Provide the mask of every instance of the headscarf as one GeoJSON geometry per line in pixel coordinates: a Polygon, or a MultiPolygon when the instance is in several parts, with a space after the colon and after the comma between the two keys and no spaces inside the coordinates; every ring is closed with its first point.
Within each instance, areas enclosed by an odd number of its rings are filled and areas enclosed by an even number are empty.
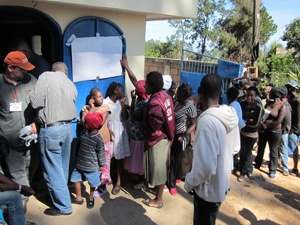
{"type": "Polygon", "coordinates": [[[148,99],[148,95],[145,90],[145,82],[144,80],[141,80],[137,81],[136,85],[136,89],[138,93],[139,96],[144,100],[148,99]]]}
{"type": "Polygon", "coordinates": [[[271,92],[270,90],[270,95],[274,95],[277,98],[285,98],[287,96],[288,92],[286,87],[284,86],[281,86],[277,87],[272,87],[271,92]]]}
{"type": "Polygon", "coordinates": [[[89,127],[92,130],[96,130],[100,129],[101,126],[103,122],[103,114],[98,112],[93,112],[86,114],[85,118],[85,122],[89,127]]]}
{"type": "Polygon", "coordinates": [[[168,91],[171,87],[172,83],[172,79],[170,75],[163,75],[163,80],[164,84],[163,89],[168,91]]]}

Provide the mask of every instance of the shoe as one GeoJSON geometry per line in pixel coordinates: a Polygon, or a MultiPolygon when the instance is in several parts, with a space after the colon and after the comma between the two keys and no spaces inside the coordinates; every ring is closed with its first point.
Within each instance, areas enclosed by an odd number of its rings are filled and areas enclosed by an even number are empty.
{"type": "Polygon", "coordinates": [[[151,205],[150,203],[151,199],[146,199],[142,201],[144,204],[150,207],[156,208],[159,209],[163,207],[163,203],[162,203],[155,205],[151,205]]]}
{"type": "Polygon", "coordinates": [[[175,188],[170,188],[170,194],[174,196],[175,195],[177,194],[177,189],[175,188]]]}
{"type": "Polygon", "coordinates": [[[275,178],[275,174],[274,173],[270,173],[269,176],[270,179],[274,179],[275,178]]]}
{"type": "Polygon", "coordinates": [[[250,173],[248,174],[247,175],[247,176],[249,180],[253,180],[254,178],[252,174],[250,173]]]}
{"type": "Polygon", "coordinates": [[[147,186],[143,183],[145,182],[140,182],[138,183],[134,185],[133,184],[133,189],[137,190],[141,190],[142,188],[146,188],[147,186]]]}
{"type": "Polygon", "coordinates": [[[81,205],[85,202],[84,201],[83,199],[79,200],[75,199],[77,198],[72,198],[71,201],[72,204],[76,204],[81,205]]]}
{"type": "Polygon", "coordinates": [[[118,195],[121,189],[120,185],[115,185],[111,192],[113,195],[118,195]],[[117,188],[119,189],[116,189],[117,188]]]}
{"type": "Polygon", "coordinates": [[[28,221],[27,220],[26,225],[37,225],[35,224],[37,223],[28,221]]]}
{"type": "Polygon", "coordinates": [[[285,176],[289,176],[289,171],[287,170],[283,170],[283,175],[285,176]]]}
{"type": "Polygon", "coordinates": [[[94,193],[93,196],[93,197],[98,198],[99,198],[108,193],[106,187],[106,185],[102,186],[101,184],[94,193]]]}
{"type": "Polygon", "coordinates": [[[69,212],[65,213],[61,212],[57,209],[52,207],[49,208],[44,211],[44,214],[51,216],[55,216],[66,215],[71,215],[72,213],[73,212],[69,212]]]}
{"type": "Polygon", "coordinates": [[[182,181],[180,179],[176,179],[176,183],[180,183],[182,181]]]}
{"type": "Polygon", "coordinates": [[[94,206],[94,198],[92,199],[88,199],[87,207],[88,209],[92,209],[94,206]]]}
{"type": "Polygon", "coordinates": [[[292,171],[292,173],[297,174],[299,173],[299,170],[297,168],[293,168],[292,171]]]}
{"type": "Polygon", "coordinates": [[[142,189],[142,190],[148,193],[150,193],[154,195],[156,195],[156,191],[155,188],[146,188],[148,187],[142,189]]]}
{"type": "Polygon", "coordinates": [[[164,192],[168,192],[169,190],[167,186],[165,185],[163,190],[164,192]]]}
{"type": "Polygon", "coordinates": [[[240,175],[237,180],[240,182],[243,182],[244,180],[244,175],[240,175]]]}

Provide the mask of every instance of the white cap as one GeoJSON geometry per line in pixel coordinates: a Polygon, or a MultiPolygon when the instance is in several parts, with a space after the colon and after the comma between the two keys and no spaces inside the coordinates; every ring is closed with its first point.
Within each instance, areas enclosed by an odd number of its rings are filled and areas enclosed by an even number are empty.
{"type": "Polygon", "coordinates": [[[170,75],[163,75],[163,79],[164,83],[163,89],[168,91],[171,87],[172,85],[172,79],[170,75]]]}
{"type": "Polygon", "coordinates": [[[23,127],[20,132],[19,138],[23,139],[25,142],[25,144],[28,148],[30,145],[32,140],[34,140],[35,144],[37,141],[37,136],[38,138],[37,134],[30,134],[31,129],[31,125],[29,125],[24,127],[23,127]]]}

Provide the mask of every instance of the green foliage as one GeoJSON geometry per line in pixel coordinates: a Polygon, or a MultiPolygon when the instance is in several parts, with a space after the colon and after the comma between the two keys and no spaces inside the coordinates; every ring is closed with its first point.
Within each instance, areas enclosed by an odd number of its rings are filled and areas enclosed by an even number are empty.
{"type": "MultiPolygon", "coordinates": [[[[253,11],[253,0],[231,0],[233,6],[232,9],[228,10],[227,16],[226,16],[217,24],[224,33],[220,35],[217,41],[218,48],[222,53],[223,57],[233,61],[240,62],[249,62],[252,56],[252,45],[253,11]]],[[[277,26],[274,22],[272,18],[268,13],[265,7],[262,4],[260,12],[260,44],[261,46],[268,42],[270,38],[277,30],[277,26]]]]}
{"type": "Polygon", "coordinates": [[[155,41],[152,39],[146,42],[146,46],[145,55],[146,57],[165,58],[169,58],[180,59],[181,57],[182,47],[186,44],[182,41],[180,41],[176,39],[172,39],[169,38],[168,37],[166,42],[162,42],[157,40],[155,41]]]}
{"type": "MultiPolygon", "coordinates": [[[[300,72],[298,64],[290,52],[288,52],[282,55],[278,54],[278,48],[282,48],[281,44],[272,43],[271,48],[268,53],[266,58],[260,57],[258,63],[259,72],[260,76],[266,78],[264,79],[266,83],[272,83],[276,86],[284,85],[286,83],[290,80],[294,80],[298,81],[299,75],[300,75],[299,70],[300,72]]],[[[260,85],[264,85],[264,82],[263,84],[260,85]]]]}
{"type": "Polygon", "coordinates": [[[300,18],[295,18],[286,28],[286,30],[283,37],[282,38],[283,41],[287,41],[287,48],[289,49],[294,48],[299,54],[300,50],[300,18]]]}
{"type": "Polygon", "coordinates": [[[274,21],[272,18],[268,13],[265,7],[263,5],[260,10],[260,45],[262,46],[266,44],[269,41],[270,37],[276,33],[278,27],[275,23],[274,25],[274,21]]]}

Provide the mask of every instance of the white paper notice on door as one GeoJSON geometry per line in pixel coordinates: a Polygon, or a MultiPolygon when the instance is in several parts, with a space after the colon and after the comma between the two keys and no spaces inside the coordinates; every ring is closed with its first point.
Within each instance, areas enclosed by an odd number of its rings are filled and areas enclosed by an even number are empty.
{"type": "Polygon", "coordinates": [[[122,68],[120,64],[120,60],[122,57],[122,39],[118,36],[112,36],[110,37],[94,37],[76,38],[71,42],[72,59],[73,81],[76,82],[81,81],[101,79],[119,76],[122,74],[122,68]]]}

